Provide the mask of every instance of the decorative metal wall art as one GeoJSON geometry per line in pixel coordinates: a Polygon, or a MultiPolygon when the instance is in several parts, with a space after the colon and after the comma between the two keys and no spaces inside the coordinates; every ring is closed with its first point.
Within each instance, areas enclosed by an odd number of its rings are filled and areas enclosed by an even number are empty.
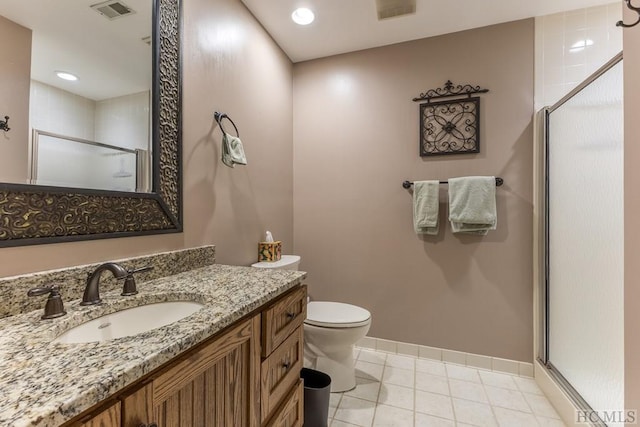
{"type": "Polygon", "coordinates": [[[475,97],[467,99],[426,103],[420,105],[421,129],[420,155],[425,156],[466,153],[478,153],[480,148],[479,133],[479,98],[475,97]]]}
{"type": "Polygon", "coordinates": [[[423,93],[418,97],[413,99],[414,102],[427,101],[420,104],[420,156],[427,156],[469,153],[478,153],[480,148],[480,97],[472,97],[473,94],[486,93],[489,89],[483,89],[478,86],[464,85],[454,85],[449,79],[442,88],[431,89],[423,93]],[[432,102],[433,99],[441,99],[443,98],[456,98],[451,100],[432,102]]]}

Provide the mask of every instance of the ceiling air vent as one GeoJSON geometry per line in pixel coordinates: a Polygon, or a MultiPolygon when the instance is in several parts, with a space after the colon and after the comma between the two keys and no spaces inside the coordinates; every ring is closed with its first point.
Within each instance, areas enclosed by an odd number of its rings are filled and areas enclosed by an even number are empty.
{"type": "Polygon", "coordinates": [[[124,16],[130,15],[135,13],[135,11],[120,1],[112,0],[96,4],[90,6],[91,8],[110,20],[117,19],[124,16]]]}
{"type": "Polygon", "coordinates": [[[404,15],[413,14],[416,12],[416,0],[376,0],[377,11],[379,20],[382,20],[390,18],[404,15]]]}

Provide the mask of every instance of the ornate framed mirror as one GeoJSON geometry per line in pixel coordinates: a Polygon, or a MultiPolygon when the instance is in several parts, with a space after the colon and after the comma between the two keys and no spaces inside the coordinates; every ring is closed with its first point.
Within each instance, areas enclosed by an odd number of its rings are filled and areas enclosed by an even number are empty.
{"type": "Polygon", "coordinates": [[[152,30],[151,41],[153,70],[152,71],[151,104],[150,181],[150,192],[118,191],[29,184],[0,183],[0,247],[28,245],[178,232],[182,232],[181,151],[181,74],[180,31],[181,11],[180,0],[154,0],[152,10],[152,30]]]}

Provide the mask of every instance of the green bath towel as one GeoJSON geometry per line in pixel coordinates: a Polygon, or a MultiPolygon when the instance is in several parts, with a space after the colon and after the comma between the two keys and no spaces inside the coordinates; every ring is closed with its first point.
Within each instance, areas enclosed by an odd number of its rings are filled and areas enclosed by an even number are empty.
{"type": "Polygon", "coordinates": [[[413,210],[414,230],[418,234],[438,235],[439,223],[438,217],[439,209],[439,181],[414,181],[413,198],[413,210]]]}
{"type": "Polygon", "coordinates": [[[497,225],[496,192],[496,184],[495,177],[466,177],[449,179],[449,219],[454,233],[462,233],[486,235],[489,230],[495,230],[497,225]]]}
{"type": "Polygon", "coordinates": [[[235,164],[247,165],[246,158],[240,138],[230,135],[226,133],[223,133],[222,148],[222,160],[224,164],[228,166],[233,168],[235,164]]]}

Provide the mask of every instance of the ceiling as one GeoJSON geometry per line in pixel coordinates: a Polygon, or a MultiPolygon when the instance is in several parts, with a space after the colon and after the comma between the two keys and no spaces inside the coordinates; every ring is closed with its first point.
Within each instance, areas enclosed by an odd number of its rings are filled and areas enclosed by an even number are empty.
{"type": "Polygon", "coordinates": [[[333,55],[475,28],[532,17],[611,3],[610,0],[416,0],[416,14],[377,21],[376,0],[242,0],[293,62],[298,62],[333,55]],[[297,7],[308,7],[314,11],[317,20],[307,26],[299,26],[291,20],[290,15],[297,7]]]}
{"type": "MultiPolygon", "coordinates": [[[[242,0],[294,63],[295,62],[380,46],[509,21],[609,3],[611,0],[418,0],[416,14],[377,21],[376,0],[242,0]],[[317,18],[312,24],[303,27],[293,23],[290,17],[292,10],[302,6],[313,9],[317,18]]],[[[140,39],[151,35],[152,10],[150,0],[120,0],[135,10],[135,14],[109,21],[89,7],[98,0],[1,0],[0,15],[33,30],[32,78],[93,100],[100,100],[148,90],[151,86],[151,47],[140,39]],[[57,70],[72,72],[81,78],[75,82],[65,82],[54,75],[57,70]]]]}
{"type": "Polygon", "coordinates": [[[150,90],[152,77],[152,48],[141,39],[151,36],[152,13],[150,0],[121,0],[128,6],[133,9],[136,13],[110,21],[89,7],[101,0],[1,0],[0,5],[0,15],[32,30],[32,61],[31,78],[93,100],[101,100],[150,90]],[[78,76],[80,80],[73,82],[63,81],[55,75],[55,71],[68,71],[78,76]]]}

